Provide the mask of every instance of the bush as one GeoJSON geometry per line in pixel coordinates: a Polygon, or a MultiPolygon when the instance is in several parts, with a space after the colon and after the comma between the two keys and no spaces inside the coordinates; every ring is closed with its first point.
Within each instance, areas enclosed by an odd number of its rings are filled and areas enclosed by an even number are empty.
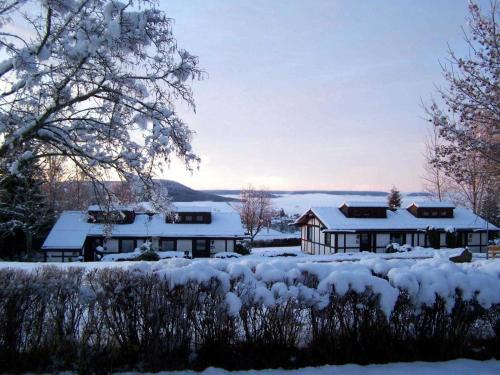
{"type": "Polygon", "coordinates": [[[301,242],[301,238],[281,238],[283,239],[263,240],[254,240],[253,242],[253,246],[254,248],[265,247],[283,247],[296,246],[300,246],[301,242]]]}
{"type": "Polygon", "coordinates": [[[157,252],[156,252],[152,250],[148,250],[143,252],[133,260],[142,261],[158,261],[160,258],[157,252]]]}
{"type": "Polygon", "coordinates": [[[236,243],[235,247],[234,252],[241,255],[248,255],[250,254],[250,250],[246,243],[236,243]]]}
{"type": "Polygon", "coordinates": [[[427,239],[428,237],[429,246],[435,249],[439,249],[440,247],[440,232],[434,228],[432,227],[428,227],[426,231],[427,239]]]}
{"type": "MultiPolygon", "coordinates": [[[[411,284],[413,269],[382,267],[380,263],[345,265],[347,272],[333,266],[329,274],[324,272],[328,264],[318,265],[319,273],[311,264],[284,271],[282,261],[275,268],[268,262],[247,266],[229,261],[214,263],[186,262],[184,266],[156,268],[160,272],[144,271],[144,267],[97,269],[41,267],[31,272],[0,268],[0,372],[56,372],[65,370],[86,373],[139,370],[144,371],[176,370],[189,368],[199,370],[212,366],[234,369],[315,366],[329,363],[440,360],[463,357],[486,358],[499,355],[500,305],[494,293],[459,289],[472,285],[473,274],[463,273],[461,278],[451,275],[447,280],[460,280],[459,286],[450,285],[448,293],[438,288],[433,295],[427,288],[435,284],[425,282],[425,272],[420,284],[411,284]],[[353,266],[369,272],[354,272],[353,266]]],[[[483,272],[479,278],[488,292],[498,282],[497,277],[483,272]]],[[[451,269],[428,265],[436,268],[432,274],[433,282],[451,269]]]]}

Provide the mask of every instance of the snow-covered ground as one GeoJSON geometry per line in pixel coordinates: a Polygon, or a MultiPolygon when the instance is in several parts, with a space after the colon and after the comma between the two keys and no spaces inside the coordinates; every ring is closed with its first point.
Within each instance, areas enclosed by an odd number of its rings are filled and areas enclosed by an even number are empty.
{"type": "MultiPolygon", "coordinates": [[[[299,257],[304,261],[322,262],[335,261],[355,261],[365,259],[423,259],[434,258],[448,260],[451,256],[455,256],[461,254],[464,248],[456,248],[452,249],[442,248],[438,250],[431,248],[414,247],[412,251],[391,253],[355,252],[339,253],[327,255],[312,255],[302,252],[300,246],[291,246],[289,247],[264,247],[252,249],[251,256],[272,257],[278,257],[282,256],[287,257],[299,257]]],[[[473,253],[473,261],[486,258],[486,253],[473,253]]]]}
{"type": "Polygon", "coordinates": [[[300,231],[284,233],[274,229],[270,228],[264,228],[255,236],[254,240],[256,241],[282,239],[300,238],[300,231]]]}
{"type": "MultiPolygon", "coordinates": [[[[126,253],[108,254],[103,256],[102,261],[106,262],[110,261],[125,260],[129,259],[132,260],[137,257],[141,255],[141,251],[137,249],[134,252],[126,253]]],[[[182,258],[185,256],[184,252],[174,251],[160,251],[155,253],[161,258],[159,259],[182,258]]]]}
{"type": "MultiPolygon", "coordinates": [[[[389,253],[355,252],[340,253],[327,255],[312,255],[301,252],[300,246],[292,246],[288,247],[264,247],[252,249],[251,254],[244,256],[230,252],[221,252],[216,255],[214,259],[226,259],[236,261],[256,261],[260,262],[273,261],[278,259],[289,260],[302,263],[320,263],[354,261],[371,260],[381,259],[388,260],[406,259],[415,261],[433,259],[447,262],[451,256],[457,256],[464,250],[460,248],[454,249],[439,249],[415,247],[412,251],[406,252],[389,253]]],[[[127,261],[127,259],[133,259],[141,253],[135,252],[129,253],[112,254],[106,255],[100,262],[75,262],[57,263],[53,262],[49,263],[41,262],[12,262],[0,261],[0,268],[20,268],[29,270],[38,267],[51,265],[65,267],[70,267],[75,266],[89,268],[126,267],[138,263],[134,261],[127,261]],[[116,262],[117,259],[124,260],[120,262],[116,262]]],[[[167,251],[169,252],[158,252],[160,259],[167,261],[173,258],[184,258],[184,252],[167,251]]],[[[472,263],[485,260],[486,254],[473,253],[472,263]]],[[[210,259],[200,258],[190,261],[197,262],[210,262],[210,259]]],[[[500,258],[488,261],[500,265],[500,258]]]]}
{"type": "MultiPolygon", "coordinates": [[[[399,375],[403,374],[422,375],[467,374],[482,375],[496,375],[500,373],[500,361],[491,360],[487,361],[478,361],[462,359],[444,362],[426,362],[394,363],[364,366],[351,364],[315,367],[311,367],[291,370],[275,369],[240,371],[229,371],[217,368],[209,368],[201,372],[189,371],[161,372],[155,374],[157,375],[257,375],[341,375],[399,375]]],[[[138,373],[130,372],[119,374],[123,375],[132,375],[138,373]]]]}

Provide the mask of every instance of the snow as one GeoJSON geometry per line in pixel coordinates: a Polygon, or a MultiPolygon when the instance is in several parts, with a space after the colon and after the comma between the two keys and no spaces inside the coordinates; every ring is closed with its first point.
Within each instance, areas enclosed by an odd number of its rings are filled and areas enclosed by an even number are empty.
{"type": "Polygon", "coordinates": [[[388,208],[388,206],[387,202],[379,201],[348,201],[344,202],[344,204],[349,207],[367,207],[384,208],[388,208]]]}
{"type": "Polygon", "coordinates": [[[300,238],[300,233],[299,231],[290,233],[284,233],[271,228],[264,228],[255,236],[254,240],[258,241],[265,240],[283,239],[296,238],[300,238]]]}
{"type": "Polygon", "coordinates": [[[91,224],[87,224],[87,215],[79,211],[64,211],[61,215],[50,232],[44,243],[43,248],[46,249],[81,249],[83,246],[91,224]]]}
{"type": "MultiPolygon", "coordinates": [[[[132,260],[141,255],[141,251],[137,249],[133,252],[128,253],[124,253],[108,254],[103,256],[101,260],[105,262],[111,261],[124,260],[132,260]]],[[[184,252],[174,251],[160,251],[156,252],[160,259],[179,258],[184,258],[185,255],[184,252]]]]}
{"type": "Polygon", "coordinates": [[[240,258],[242,255],[239,254],[234,252],[221,252],[217,253],[212,257],[221,259],[232,258],[240,258]]]}
{"type": "Polygon", "coordinates": [[[237,316],[239,313],[242,306],[242,303],[239,297],[235,294],[229,291],[226,295],[225,300],[228,307],[228,311],[231,316],[237,316]]]}
{"type": "Polygon", "coordinates": [[[426,200],[428,201],[411,202],[413,203],[409,206],[414,205],[417,207],[428,208],[454,208],[456,207],[453,203],[444,201],[432,201],[426,200]]]}
{"type": "MultiPolygon", "coordinates": [[[[238,213],[231,211],[222,212],[213,210],[211,224],[182,224],[166,223],[164,215],[155,213],[150,219],[148,215],[142,214],[137,214],[133,223],[129,224],[116,224],[111,227],[110,237],[209,237],[213,238],[230,237],[240,238],[245,236],[238,213]]],[[[87,213],[80,211],[64,211],[59,218],[44,242],[43,249],[82,249],[86,236],[104,236],[107,228],[102,224],[87,223],[87,213]]]]}
{"type": "MultiPolygon", "coordinates": [[[[338,207],[342,204],[347,201],[370,202],[375,200],[380,201],[386,198],[377,195],[336,194],[318,193],[284,193],[270,199],[273,205],[273,206],[279,209],[283,208],[286,213],[290,215],[296,214],[301,215],[311,207],[322,206],[327,206],[338,207]]],[[[420,197],[406,196],[403,193],[403,207],[406,207],[415,201],[418,201],[420,197]]],[[[231,198],[239,198],[239,194],[224,194],[223,196],[231,198]]],[[[421,196],[422,200],[427,199],[421,196]]]]}
{"type": "Polygon", "coordinates": [[[174,203],[172,209],[173,212],[193,212],[208,213],[212,212],[212,207],[208,206],[197,206],[193,205],[187,206],[176,203],[174,203]]]}
{"type": "Polygon", "coordinates": [[[301,250],[300,246],[292,246],[288,247],[271,247],[253,248],[250,254],[258,256],[270,257],[283,256],[283,254],[286,254],[294,256],[307,256],[301,250]]]}
{"type": "MultiPolygon", "coordinates": [[[[220,281],[221,291],[226,297],[227,310],[234,315],[245,301],[250,301],[270,307],[289,298],[293,298],[321,309],[325,307],[329,302],[332,291],[341,296],[351,290],[360,293],[368,289],[380,297],[380,306],[386,317],[390,316],[400,289],[406,290],[416,306],[432,305],[439,295],[446,303],[449,310],[453,307],[457,290],[461,291],[463,300],[476,300],[481,306],[488,308],[493,304],[500,304],[500,260],[477,260],[469,264],[457,264],[450,262],[448,257],[460,250],[441,250],[419,249],[406,253],[384,254],[365,253],[318,256],[299,255],[299,249],[295,249],[297,257],[272,256],[268,249],[253,253],[254,255],[223,259],[188,259],[180,258],[166,259],[155,262],[143,262],[125,261],[121,262],[67,263],[52,264],[42,263],[20,263],[0,262],[0,268],[14,268],[32,270],[41,267],[82,267],[86,269],[117,267],[143,273],[153,273],[165,278],[170,286],[181,285],[191,282],[206,284],[215,279],[220,281]],[[309,288],[305,284],[307,273],[318,277],[319,284],[317,288],[309,288]],[[264,251],[268,251],[266,257],[264,251]]],[[[289,251],[294,249],[280,248],[282,254],[289,251]]]]}
{"type": "MultiPolygon", "coordinates": [[[[425,375],[462,374],[493,375],[500,373],[500,361],[495,360],[481,361],[466,359],[459,359],[455,360],[442,362],[418,362],[396,363],[363,365],[351,364],[301,368],[292,370],[278,369],[253,370],[241,371],[230,371],[218,368],[209,368],[199,372],[189,370],[185,371],[163,372],[154,373],[157,375],[263,375],[329,375],[333,374],[338,375],[398,375],[402,374],[425,375]]],[[[120,375],[129,375],[138,374],[137,372],[127,372],[120,375]]],[[[148,373],[141,373],[145,375],[148,373]]]]}

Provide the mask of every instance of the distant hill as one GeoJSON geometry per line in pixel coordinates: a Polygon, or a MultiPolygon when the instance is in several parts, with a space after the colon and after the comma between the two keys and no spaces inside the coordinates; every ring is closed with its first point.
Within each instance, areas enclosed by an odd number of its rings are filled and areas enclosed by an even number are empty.
{"type": "MultiPolygon", "coordinates": [[[[390,193],[383,191],[369,191],[347,190],[296,190],[292,191],[280,190],[268,190],[272,198],[280,195],[287,194],[293,195],[312,194],[346,195],[374,196],[380,196],[385,197],[390,193]]],[[[231,189],[213,189],[209,190],[200,190],[203,192],[212,194],[223,195],[239,195],[241,190],[231,189]]],[[[430,196],[430,194],[425,192],[412,192],[403,195],[410,197],[421,197],[430,196]]]]}
{"type": "Polygon", "coordinates": [[[192,189],[186,186],[175,181],[169,180],[161,180],[157,182],[160,182],[168,191],[168,195],[171,196],[174,202],[190,202],[203,201],[224,202],[237,201],[237,199],[225,197],[206,191],[200,191],[192,189]]]}
{"type": "MultiPolygon", "coordinates": [[[[278,196],[284,194],[319,194],[342,195],[355,195],[378,196],[387,196],[389,192],[377,191],[367,191],[345,190],[296,190],[292,191],[278,190],[269,190],[268,192],[273,195],[278,196]]],[[[203,192],[220,195],[239,195],[241,190],[233,190],[218,189],[216,190],[202,190],[203,192]]]]}
{"type": "Polygon", "coordinates": [[[414,193],[409,193],[405,195],[408,197],[432,197],[432,194],[425,192],[412,192],[414,193]]]}

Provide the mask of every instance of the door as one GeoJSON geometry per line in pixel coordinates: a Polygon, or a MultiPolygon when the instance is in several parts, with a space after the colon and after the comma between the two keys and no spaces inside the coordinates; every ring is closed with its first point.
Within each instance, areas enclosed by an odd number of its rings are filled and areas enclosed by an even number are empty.
{"type": "Polygon", "coordinates": [[[204,257],[210,257],[209,241],[205,239],[196,239],[194,240],[193,241],[193,250],[192,252],[193,258],[204,257]]]}
{"type": "Polygon", "coordinates": [[[95,261],[95,247],[99,245],[95,245],[96,239],[88,238],[87,238],[84,245],[84,261],[86,262],[90,262],[95,261]]]}
{"type": "Polygon", "coordinates": [[[360,251],[372,251],[371,240],[371,233],[360,233],[360,251]]]}

